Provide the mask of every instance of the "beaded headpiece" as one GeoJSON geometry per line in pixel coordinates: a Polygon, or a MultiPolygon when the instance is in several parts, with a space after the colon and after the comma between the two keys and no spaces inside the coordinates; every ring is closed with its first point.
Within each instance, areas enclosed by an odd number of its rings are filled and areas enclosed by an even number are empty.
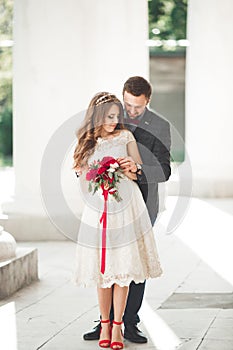
{"type": "Polygon", "coordinates": [[[115,96],[111,94],[108,93],[98,98],[95,103],[96,106],[101,105],[101,104],[109,102],[113,100],[114,97],[115,99],[115,96]]]}

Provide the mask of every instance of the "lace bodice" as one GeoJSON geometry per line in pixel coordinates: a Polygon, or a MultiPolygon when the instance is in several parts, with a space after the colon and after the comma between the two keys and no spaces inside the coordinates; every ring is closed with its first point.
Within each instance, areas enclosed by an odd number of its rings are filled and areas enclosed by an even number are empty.
{"type": "Polygon", "coordinates": [[[127,148],[127,144],[130,142],[135,141],[135,139],[133,135],[130,131],[126,130],[122,130],[118,135],[111,138],[106,139],[99,137],[96,144],[94,153],[89,157],[88,163],[90,163],[94,161],[95,160],[101,159],[105,156],[111,156],[115,158],[126,156],[128,155],[127,148]]]}

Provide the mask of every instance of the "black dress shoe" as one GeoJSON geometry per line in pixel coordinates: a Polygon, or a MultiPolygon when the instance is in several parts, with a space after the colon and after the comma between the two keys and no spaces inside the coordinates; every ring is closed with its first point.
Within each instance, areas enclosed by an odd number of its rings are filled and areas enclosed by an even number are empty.
{"type": "Polygon", "coordinates": [[[148,340],[146,336],[138,329],[137,325],[129,324],[127,325],[125,325],[124,336],[124,338],[130,341],[130,342],[137,343],[147,343],[148,340]]]}
{"type": "Polygon", "coordinates": [[[97,326],[96,326],[90,331],[84,334],[83,335],[83,339],[86,340],[99,340],[101,327],[101,323],[99,322],[97,326]]]}

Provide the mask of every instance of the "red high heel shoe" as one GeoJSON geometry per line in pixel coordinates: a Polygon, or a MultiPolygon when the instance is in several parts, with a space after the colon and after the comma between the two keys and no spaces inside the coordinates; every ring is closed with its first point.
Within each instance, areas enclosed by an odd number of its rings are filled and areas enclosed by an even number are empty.
{"type": "MultiPolygon", "coordinates": [[[[103,348],[106,348],[110,347],[111,340],[109,339],[101,339],[103,340],[99,340],[99,346],[103,348]]],[[[108,320],[101,320],[101,324],[104,323],[110,323],[110,322],[109,318],[108,320]]],[[[110,339],[111,337],[111,327],[110,329],[110,339]]],[[[101,326],[100,333],[101,335],[102,328],[101,326]]]]}
{"type": "MultiPolygon", "coordinates": [[[[111,342],[110,347],[112,349],[116,350],[123,349],[124,347],[124,346],[123,342],[122,342],[114,341],[116,342],[111,342]]],[[[113,321],[113,324],[120,326],[122,326],[120,325],[124,322],[119,322],[113,321]]],[[[122,338],[123,336],[122,332],[121,330],[122,338]]]]}

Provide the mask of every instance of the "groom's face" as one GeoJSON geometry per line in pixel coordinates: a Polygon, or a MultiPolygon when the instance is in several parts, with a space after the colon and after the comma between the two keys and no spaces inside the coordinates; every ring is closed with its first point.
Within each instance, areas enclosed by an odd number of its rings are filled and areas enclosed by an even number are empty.
{"type": "Polygon", "coordinates": [[[133,119],[136,118],[144,112],[145,108],[149,101],[148,100],[144,94],[138,95],[140,96],[135,96],[126,91],[124,91],[123,99],[124,101],[124,106],[127,113],[129,117],[133,119]]]}

